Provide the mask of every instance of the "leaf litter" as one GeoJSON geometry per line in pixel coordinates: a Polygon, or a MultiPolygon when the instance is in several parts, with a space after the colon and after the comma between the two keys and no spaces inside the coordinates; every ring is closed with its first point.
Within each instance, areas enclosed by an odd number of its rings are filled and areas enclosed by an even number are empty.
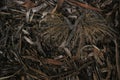
{"type": "Polygon", "coordinates": [[[10,0],[12,1],[6,0],[1,0],[0,7],[0,65],[0,80],[120,80],[120,56],[119,52],[120,48],[119,45],[120,45],[119,41],[120,39],[118,34],[120,29],[119,18],[120,10],[119,8],[120,4],[118,0],[104,0],[106,1],[100,0],[10,0]]]}

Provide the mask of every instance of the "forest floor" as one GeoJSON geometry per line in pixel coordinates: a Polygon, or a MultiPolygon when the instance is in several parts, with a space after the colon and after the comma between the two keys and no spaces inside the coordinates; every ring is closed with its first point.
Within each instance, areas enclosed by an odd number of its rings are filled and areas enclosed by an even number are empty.
{"type": "Polygon", "coordinates": [[[119,37],[120,31],[120,1],[116,0],[1,0],[0,5],[0,80],[120,80],[120,35],[119,37]]]}

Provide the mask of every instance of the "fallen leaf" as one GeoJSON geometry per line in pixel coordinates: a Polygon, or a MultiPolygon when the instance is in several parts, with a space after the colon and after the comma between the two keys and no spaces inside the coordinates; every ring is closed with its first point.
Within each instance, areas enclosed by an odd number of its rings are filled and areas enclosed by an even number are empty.
{"type": "Polygon", "coordinates": [[[89,9],[96,11],[103,11],[101,9],[93,7],[87,4],[82,3],[74,0],[65,0],[69,3],[72,3],[73,4],[84,8],[89,9]]]}
{"type": "Polygon", "coordinates": [[[33,41],[28,38],[29,37],[24,36],[24,38],[29,44],[33,45],[35,43],[33,41]]]}
{"type": "Polygon", "coordinates": [[[29,66],[29,69],[39,74],[41,75],[39,76],[48,77],[47,75],[40,70],[33,68],[29,66]]]}
{"type": "Polygon", "coordinates": [[[47,64],[56,65],[62,65],[63,63],[58,60],[50,59],[45,59],[45,61],[47,64]]]}
{"type": "Polygon", "coordinates": [[[112,3],[113,0],[106,0],[102,3],[101,7],[104,7],[112,3]]]}
{"type": "Polygon", "coordinates": [[[64,1],[65,0],[58,0],[57,4],[53,10],[52,9],[51,13],[57,12],[55,11],[59,10],[62,5],[64,1]]]}
{"type": "Polygon", "coordinates": [[[37,5],[30,0],[25,0],[25,2],[21,5],[24,7],[28,9],[32,8],[36,6],[37,5]]]}

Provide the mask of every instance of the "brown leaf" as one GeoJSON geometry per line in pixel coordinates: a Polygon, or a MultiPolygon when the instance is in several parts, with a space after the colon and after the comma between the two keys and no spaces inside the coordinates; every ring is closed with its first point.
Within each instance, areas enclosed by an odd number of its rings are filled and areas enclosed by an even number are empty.
{"type": "Polygon", "coordinates": [[[93,73],[93,80],[97,80],[97,77],[95,73],[93,73]]]}
{"type": "Polygon", "coordinates": [[[62,5],[64,1],[65,0],[58,0],[57,4],[54,9],[53,9],[51,13],[53,13],[60,9],[60,8],[62,5]]]}
{"type": "Polygon", "coordinates": [[[47,64],[56,65],[62,65],[63,63],[57,60],[51,59],[45,59],[45,61],[47,64]]]}
{"type": "Polygon", "coordinates": [[[97,47],[93,45],[94,46],[93,51],[96,55],[102,59],[104,59],[104,53],[97,47]]]}
{"type": "Polygon", "coordinates": [[[59,10],[62,5],[64,1],[65,0],[58,0],[57,6],[57,10],[58,8],[59,10]]]}
{"type": "Polygon", "coordinates": [[[91,6],[87,4],[82,3],[74,0],[65,0],[68,2],[73,4],[84,8],[89,9],[96,11],[100,11],[102,10],[91,6]]]}
{"type": "Polygon", "coordinates": [[[28,9],[32,8],[36,6],[37,5],[30,0],[25,0],[25,2],[21,5],[24,7],[28,9]]]}

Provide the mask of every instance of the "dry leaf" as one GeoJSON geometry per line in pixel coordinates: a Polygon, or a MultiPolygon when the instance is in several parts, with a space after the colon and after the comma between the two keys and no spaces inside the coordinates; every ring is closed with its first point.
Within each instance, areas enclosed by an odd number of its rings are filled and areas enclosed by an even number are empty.
{"type": "Polygon", "coordinates": [[[63,63],[58,60],[50,59],[45,59],[45,61],[47,64],[54,65],[62,65],[63,63]]]}
{"type": "Polygon", "coordinates": [[[30,34],[27,30],[23,29],[22,28],[22,32],[27,35],[31,35],[30,34]]]}
{"type": "Polygon", "coordinates": [[[42,5],[38,6],[32,8],[32,12],[35,13],[33,12],[37,12],[41,9],[46,7],[48,5],[44,3],[42,5]]]}
{"type": "Polygon", "coordinates": [[[37,5],[30,0],[26,0],[22,5],[24,7],[28,9],[32,8],[36,6],[37,5]]]}
{"type": "Polygon", "coordinates": [[[67,2],[71,3],[78,6],[88,9],[89,9],[97,11],[101,11],[102,10],[91,6],[87,4],[82,3],[74,0],[67,0],[67,2]]]}
{"type": "Polygon", "coordinates": [[[29,37],[24,36],[24,38],[28,43],[33,45],[35,43],[33,41],[28,38],[29,37]]]}
{"type": "Polygon", "coordinates": [[[29,69],[39,74],[41,75],[39,76],[47,77],[47,75],[41,71],[37,69],[33,68],[29,66],[29,69]]]}
{"type": "Polygon", "coordinates": [[[30,14],[31,10],[29,9],[26,13],[26,22],[29,22],[30,18],[30,14]]]}
{"type": "Polygon", "coordinates": [[[65,0],[58,0],[57,4],[53,10],[52,9],[51,13],[55,13],[58,9],[59,10],[62,5],[64,1],[65,0]]]}
{"type": "Polygon", "coordinates": [[[102,3],[101,7],[105,7],[107,5],[111,4],[113,0],[106,0],[102,3]]]}
{"type": "Polygon", "coordinates": [[[20,5],[24,4],[24,2],[22,1],[15,0],[14,2],[20,5]]]}

